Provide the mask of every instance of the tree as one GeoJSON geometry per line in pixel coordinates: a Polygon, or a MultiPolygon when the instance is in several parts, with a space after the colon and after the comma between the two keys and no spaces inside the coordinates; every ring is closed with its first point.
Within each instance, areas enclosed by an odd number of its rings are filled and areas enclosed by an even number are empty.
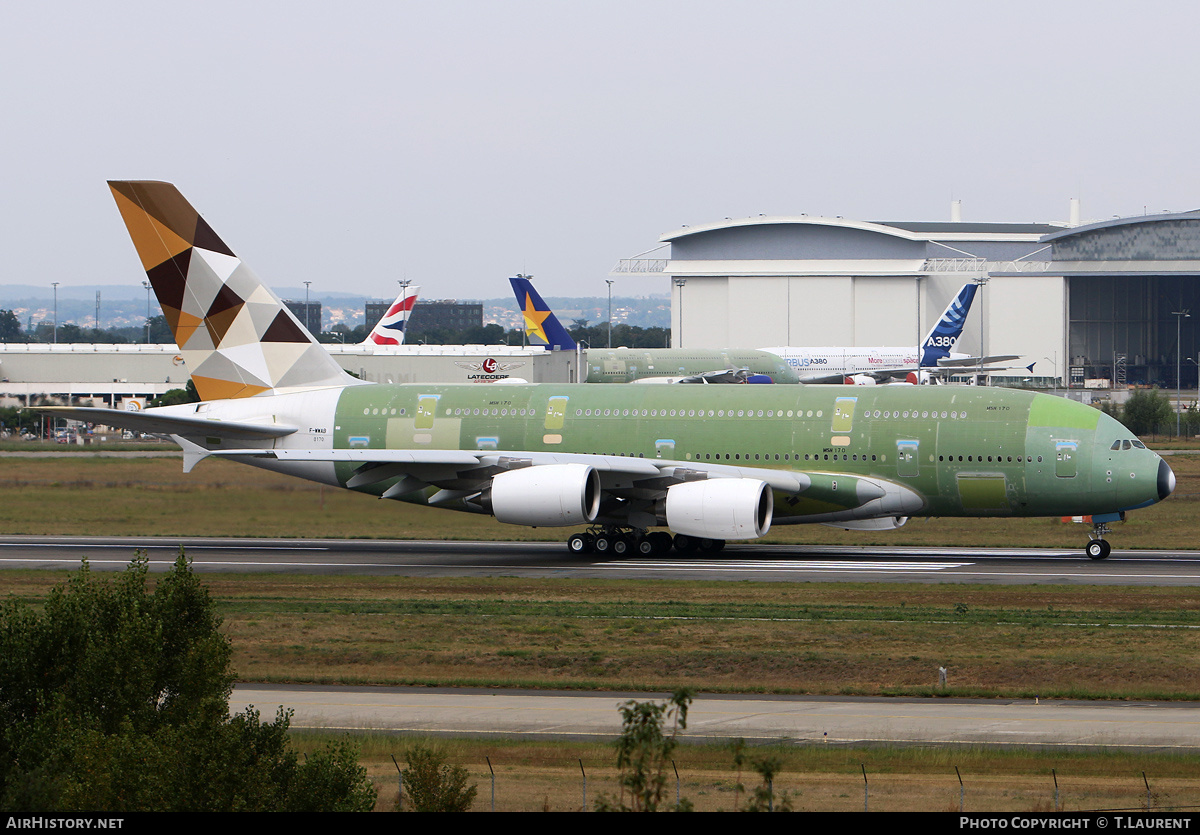
{"type": "Polygon", "coordinates": [[[156,344],[167,344],[174,343],[174,337],[165,316],[160,314],[155,316],[150,317],[147,321],[149,328],[149,342],[156,344]]]}
{"type": "Polygon", "coordinates": [[[756,812],[792,812],[792,799],[789,793],[785,792],[779,795],[777,804],[773,784],[774,779],[783,768],[783,760],[778,757],[768,755],[750,760],[752,766],[762,779],[761,785],[755,787],[750,799],[745,807],[745,811],[756,812]]]}
{"type": "Polygon", "coordinates": [[[26,341],[25,335],[22,331],[20,321],[12,309],[4,309],[0,311],[0,341],[7,342],[22,342],[26,341]]]}
{"type": "Polygon", "coordinates": [[[109,581],[94,578],[86,562],[68,581],[54,589],[39,612],[21,601],[9,600],[0,607],[0,808],[32,812],[99,811],[261,811],[370,810],[376,793],[349,748],[335,746],[301,764],[289,745],[290,712],[280,710],[272,723],[263,723],[253,708],[230,718],[228,701],[232,688],[230,641],[220,633],[215,606],[181,551],[172,570],[148,591],[148,557],[141,551],[124,573],[109,581]]]}
{"type": "Polygon", "coordinates": [[[1124,425],[1132,432],[1138,436],[1161,433],[1169,427],[1173,430],[1174,418],[1170,403],[1165,395],[1156,388],[1152,389],[1140,389],[1134,392],[1125,403],[1122,412],[1124,425]]]}
{"type": "Polygon", "coordinates": [[[404,786],[415,811],[422,812],[459,812],[468,811],[473,803],[477,792],[477,784],[467,786],[468,774],[466,768],[447,764],[444,750],[417,744],[406,751],[405,756],[408,766],[402,773],[404,786]]]}
{"type": "MultiPolygon", "coordinates": [[[[657,811],[666,792],[668,764],[678,743],[677,733],[686,728],[688,706],[693,698],[690,690],[680,687],[668,701],[662,703],[628,700],[620,708],[623,721],[622,734],[616,744],[618,754],[617,765],[620,772],[618,782],[622,789],[622,800],[616,804],[603,795],[597,803],[597,811],[657,811]],[[666,720],[671,720],[672,726],[670,734],[665,734],[663,727],[666,720]],[[624,794],[627,789],[630,795],[630,805],[624,805],[624,794]]],[[[690,804],[680,804],[684,808],[690,808],[690,804]]]]}
{"type": "Polygon", "coordinates": [[[200,397],[193,381],[190,377],[183,389],[170,389],[158,398],[151,401],[149,405],[155,407],[200,402],[200,397]]]}

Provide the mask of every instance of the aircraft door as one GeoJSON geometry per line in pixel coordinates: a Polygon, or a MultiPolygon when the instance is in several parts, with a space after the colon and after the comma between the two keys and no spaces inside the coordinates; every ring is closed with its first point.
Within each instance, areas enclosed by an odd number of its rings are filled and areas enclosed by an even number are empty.
{"type": "Polygon", "coordinates": [[[563,430],[567,405],[569,397],[565,396],[553,396],[549,398],[544,424],[544,428],[548,430],[563,430]]]}
{"type": "Polygon", "coordinates": [[[835,402],[831,428],[833,432],[850,432],[852,428],[857,397],[836,397],[835,402]]]}
{"type": "Polygon", "coordinates": [[[1056,476],[1063,478],[1074,478],[1077,474],[1077,464],[1076,460],[1078,449],[1078,443],[1074,441],[1058,441],[1056,445],[1056,476]]]}
{"type": "Polygon", "coordinates": [[[420,429],[431,429],[433,426],[440,395],[420,395],[418,399],[417,410],[415,418],[415,428],[420,429]]]}
{"type": "Polygon", "coordinates": [[[903,477],[917,477],[919,473],[919,441],[913,440],[897,440],[897,475],[903,477]]]}

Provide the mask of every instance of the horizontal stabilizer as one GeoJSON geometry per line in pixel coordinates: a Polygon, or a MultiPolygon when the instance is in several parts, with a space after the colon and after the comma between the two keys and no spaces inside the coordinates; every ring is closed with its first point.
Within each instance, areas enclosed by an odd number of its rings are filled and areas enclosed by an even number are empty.
{"type": "Polygon", "coordinates": [[[203,436],[234,440],[258,441],[278,438],[298,432],[298,427],[274,423],[236,422],[166,414],[154,410],[135,411],[90,407],[48,407],[35,407],[40,412],[75,420],[153,434],[193,437],[203,436]]]}
{"type": "Polygon", "coordinates": [[[999,362],[1009,362],[1020,358],[1020,355],[993,355],[995,356],[940,358],[936,364],[940,367],[973,367],[979,365],[987,365],[999,362]]]}

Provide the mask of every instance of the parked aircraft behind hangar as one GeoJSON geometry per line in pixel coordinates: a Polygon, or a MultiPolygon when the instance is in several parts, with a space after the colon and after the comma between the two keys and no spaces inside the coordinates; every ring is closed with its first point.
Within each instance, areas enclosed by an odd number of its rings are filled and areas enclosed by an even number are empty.
{"type": "MultiPolygon", "coordinates": [[[[676,382],[699,383],[732,383],[755,382],[796,383],[800,378],[781,358],[768,352],[750,349],[700,349],[588,348],[581,351],[587,371],[584,382],[595,383],[676,382]]],[[[576,351],[579,347],[525,275],[509,278],[524,320],[526,335],[530,345],[541,345],[550,350],[576,351]]]]}
{"type": "MultiPolygon", "coordinates": [[[[758,350],[738,349],[587,349],[588,371],[586,382],[645,382],[649,378],[666,378],[673,382],[703,382],[723,371],[740,368],[752,375],[766,375],[775,383],[846,383],[864,385],[897,381],[911,383],[932,382],[939,373],[963,372],[977,366],[1016,359],[1016,355],[977,357],[952,352],[961,334],[978,286],[974,283],[963,286],[927,335],[921,347],[771,347],[758,350]]],[[[509,278],[523,314],[530,344],[573,351],[577,347],[559,320],[525,276],[509,278]]],[[[745,382],[734,377],[726,382],[745,382]]]]}
{"type": "Polygon", "coordinates": [[[71,407],[45,408],[66,417],[169,435],[183,448],[185,471],[212,455],[394,500],[483,514],[517,525],[588,528],[569,537],[569,550],[653,553],[719,549],[727,541],[762,537],[773,524],[823,523],[850,529],[878,530],[899,527],[912,515],[949,517],[1092,515],[1094,523],[1088,554],[1097,560],[1108,555],[1107,523],[1165,498],[1176,486],[1170,467],[1113,419],[1090,407],[1044,394],[976,387],[879,387],[858,391],[835,386],[382,385],[357,380],[346,374],[170,184],[154,182],[112,182],[111,189],[203,402],[131,412],[71,407]]]}
{"type": "Polygon", "coordinates": [[[974,357],[953,351],[961,335],[978,287],[971,282],[963,286],[928,333],[919,348],[898,346],[864,347],[771,347],[763,349],[784,359],[797,373],[802,384],[845,382],[862,385],[888,381],[901,377],[912,383],[932,381],[938,373],[962,373],[974,368],[1017,359],[1017,355],[974,357]]]}

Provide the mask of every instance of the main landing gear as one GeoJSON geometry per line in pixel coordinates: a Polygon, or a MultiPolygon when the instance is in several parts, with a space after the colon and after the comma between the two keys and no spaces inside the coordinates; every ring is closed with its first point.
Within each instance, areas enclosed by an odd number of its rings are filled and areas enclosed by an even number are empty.
{"type": "Polygon", "coordinates": [[[574,555],[595,554],[622,557],[633,554],[644,556],[659,556],[668,554],[673,547],[679,554],[704,553],[717,553],[725,547],[725,541],[700,538],[682,534],[673,535],[663,531],[648,532],[631,528],[591,528],[584,532],[574,534],[567,539],[567,550],[574,555]]]}
{"type": "Polygon", "coordinates": [[[1090,540],[1086,548],[1086,555],[1093,560],[1102,560],[1108,557],[1111,551],[1111,545],[1102,537],[1106,534],[1111,533],[1110,529],[1106,523],[1101,522],[1093,524],[1091,532],[1089,534],[1090,540]]]}

